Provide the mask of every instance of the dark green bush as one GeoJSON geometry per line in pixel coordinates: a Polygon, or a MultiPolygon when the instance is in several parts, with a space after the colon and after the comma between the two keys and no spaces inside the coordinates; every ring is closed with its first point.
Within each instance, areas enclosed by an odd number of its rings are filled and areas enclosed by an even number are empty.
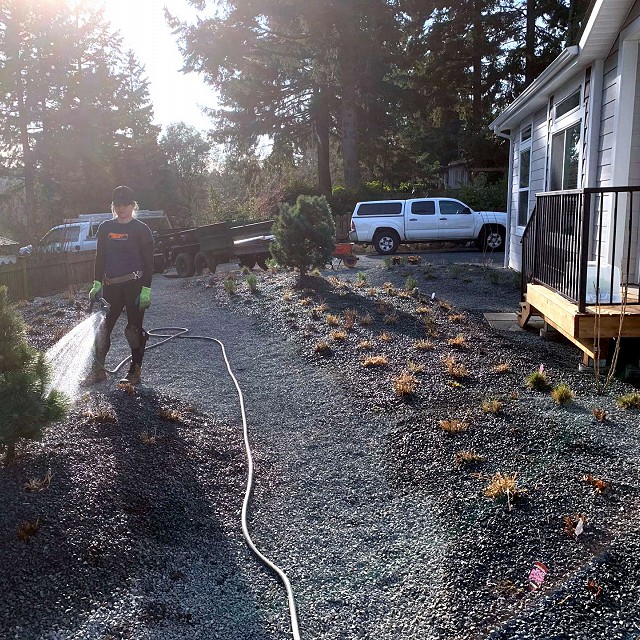
{"type": "Polygon", "coordinates": [[[286,267],[299,269],[302,281],[311,268],[322,268],[330,262],[335,245],[335,225],[331,210],[324,196],[306,196],[300,195],[294,206],[284,203],[280,204],[280,210],[273,226],[275,241],[271,247],[271,253],[279,264],[286,267]]]}

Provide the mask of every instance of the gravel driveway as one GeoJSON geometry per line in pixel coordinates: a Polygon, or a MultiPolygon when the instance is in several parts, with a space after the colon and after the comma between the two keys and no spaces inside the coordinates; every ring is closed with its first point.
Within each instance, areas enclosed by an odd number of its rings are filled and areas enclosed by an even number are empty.
{"type": "MultiPolygon", "coordinates": [[[[340,277],[318,292],[293,291],[290,276],[259,274],[258,293],[227,294],[221,275],[186,280],[155,276],[147,327],[182,326],[223,341],[245,397],[256,466],[256,484],[249,525],[257,545],[286,571],[294,587],[303,639],[610,638],[640,638],[638,512],[638,412],[616,409],[615,396],[629,389],[620,383],[598,403],[609,411],[609,421],[594,427],[592,380],[575,372],[579,354],[568,345],[544,342],[531,333],[495,334],[482,319],[482,311],[516,311],[519,298],[512,275],[500,269],[501,257],[466,251],[423,255],[419,271],[406,265],[386,270],[380,257],[362,257],[357,269],[324,273],[340,277]],[[375,315],[373,302],[362,301],[354,283],[357,270],[365,274],[367,288],[390,281],[401,290],[407,273],[417,277],[421,291],[452,302],[450,311],[433,303],[432,315],[441,335],[455,311],[467,317],[462,330],[475,345],[464,353],[473,378],[457,389],[441,373],[439,345],[425,363],[418,396],[405,402],[390,391],[389,377],[362,368],[356,349],[366,330],[363,326],[327,359],[313,349],[328,329],[323,319],[310,320],[307,298],[324,299],[337,315],[358,300],[375,315]],[[506,407],[499,417],[472,415],[477,424],[466,444],[495,458],[475,471],[484,476],[512,461],[527,481],[528,493],[512,511],[483,497],[480,481],[453,465],[454,439],[437,432],[438,419],[464,408],[467,414],[487,396],[500,397],[506,407]],[[577,395],[571,409],[556,409],[546,396],[521,389],[522,376],[541,362],[571,384],[577,395]],[[561,514],[589,509],[587,529],[579,542],[562,533],[561,514]],[[534,560],[555,560],[543,591],[528,593],[526,576],[534,560]],[[611,497],[597,496],[576,476],[583,468],[614,481],[611,497]],[[486,366],[510,358],[514,375],[500,378],[486,366]],[[590,576],[606,591],[598,597],[583,586],[590,576]],[[552,454],[545,439],[557,436],[552,454]],[[528,430],[539,420],[540,435],[528,430]]],[[[177,339],[146,354],[142,391],[134,397],[106,385],[83,399],[67,421],[50,429],[42,443],[28,443],[17,462],[0,470],[0,524],[6,551],[1,574],[0,637],[27,639],[170,638],[278,639],[290,637],[285,596],[275,579],[258,565],[243,544],[239,521],[244,475],[238,402],[216,345],[177,339]],[[35,494],[23,491],[23,482],[52,468],[51,487],[35,494]],[[26,541],[16,539],[17,526],[40,517],[40,530],[26,541]]],[[[414,299],[384,298],[400,319],[387,327],[397,340],[383,346],[393,365],[405,362],[419,331],[409,312],[414,299]]],[[[126,352],[118,338],[109,357],[114,362],[126,352]]]]}

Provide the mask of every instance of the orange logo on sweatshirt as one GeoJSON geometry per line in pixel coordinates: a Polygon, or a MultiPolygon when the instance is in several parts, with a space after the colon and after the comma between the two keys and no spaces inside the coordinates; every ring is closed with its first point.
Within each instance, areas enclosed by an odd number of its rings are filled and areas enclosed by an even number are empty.
{"type": "Polygon", "coordinates": [[[128,233],[118,233],[112,232],[108,234],[108,238],[110,239],[119,240],[127,240],[128,238],[128,233]]]}

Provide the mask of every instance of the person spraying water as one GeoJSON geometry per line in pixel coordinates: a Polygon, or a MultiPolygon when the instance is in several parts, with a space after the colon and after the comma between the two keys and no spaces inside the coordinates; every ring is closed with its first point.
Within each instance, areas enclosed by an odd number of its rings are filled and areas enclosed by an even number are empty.
{"type": "Polygon", "coordinates": [[[94,271],[94,281],[89,294],[92,303],[103,299],[107,303],[105,320],[97,329],[94,345],[93,361],[89,374],[79,383],[86,387],[105,381],[107,377],[104,366],[106,357],[111,345],[111,333],[122,311],[126,309],[127,323],[124,333],[131,350],[131,363],[128,373],[118,382],[134,385],[140,384],[143,357],[148,336],[143,327],[144,314],[151,302],[151,283],[153,272],[153,236],[148,226],[134,217],[138,208],[134,192],[130,187],[122,185],[114,190],[112,200],[113,219],[100,223],[97,234],[97,247],[94,271]]]}

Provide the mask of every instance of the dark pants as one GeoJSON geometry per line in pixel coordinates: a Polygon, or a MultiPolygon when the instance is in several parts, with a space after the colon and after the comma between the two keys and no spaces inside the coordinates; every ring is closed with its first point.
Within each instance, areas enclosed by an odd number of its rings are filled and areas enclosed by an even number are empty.
{"type": "Polygon", "coordinates": [[[139,309],[137,302],[142,286],[139,279],[120,284],[112,285],[105,285],[103,289],[103,296],[110,306],[108,313],[96,339],[96,359],[104,366],[105,359],[111,345],[111,334],[114,327],[123,310],[126,309],[127,317],[127,326],[125,330],[125,336],[131,348],[132,364],[141,365],[143,357],[147,336],[143,329],[144,311],[139,309]]]}

